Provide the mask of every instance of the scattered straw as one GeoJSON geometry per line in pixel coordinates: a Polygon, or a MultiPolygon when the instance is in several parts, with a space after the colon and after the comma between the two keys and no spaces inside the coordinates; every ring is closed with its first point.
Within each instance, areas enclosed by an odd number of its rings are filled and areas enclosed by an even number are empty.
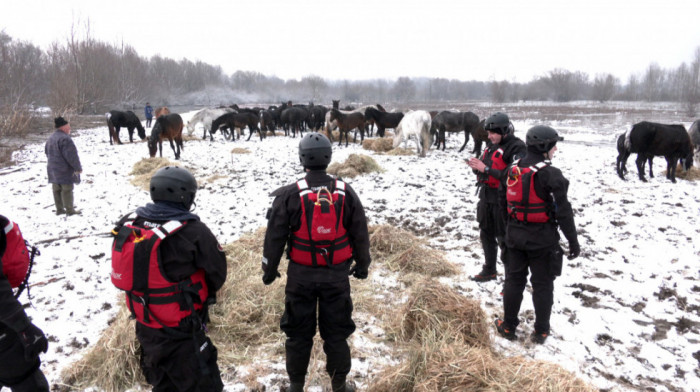
{"type": "MultiPolygon", "coordinates": [[[[688,171],[683,170],[683,168],[679,164],[676,169],[676,178],[683,179],[689,181],[696,181],[700,179],[700,169],[696,168],[695,166],[691,167],[688,171]]],[[[668,173],[665,169],[664,174],[668,173]]]]}
{"type": "Polygon", "coordinates": [[[233,148],[231,151],[232,154],[248,154],[252,152],[247,148],[242,148],[236,147],[237,148],[233,148]]]}
{"type": "Polygon", "coordinates": [[[399,156],[417,155],[415,151],[410,149],[399,147],[397,147],[387,152],[386,155],[399,156]]]}
{"type": "Polygon", "coordinates": [[[158,157],[152,158],[145,158],[135,163],[130,174],[134,176],[133,177],[130,182],[134,185],[143,189],[148,190],[150,179],[157,170],[163,167],[168,166],[179,165],[170,161],[166,158],[158,157]]]}
{"type": "Polygon", "coordinates": [[[350,154],[346,161],[342,163],[334,162],[328,167],[327,172],[342,178],[353,178],[361,174],[364,174],[372,172],[383,172],[383,170],[372,157],[360,154],[350,154]]]}
{"type": "Polygon", "coordinates": [[[389,151],[393,149],[393,138],[384,137],[384,138],[369,139],[365,139],[362,143],[363,149],[370,150],[378,152],[385,152],[389,151]]]}

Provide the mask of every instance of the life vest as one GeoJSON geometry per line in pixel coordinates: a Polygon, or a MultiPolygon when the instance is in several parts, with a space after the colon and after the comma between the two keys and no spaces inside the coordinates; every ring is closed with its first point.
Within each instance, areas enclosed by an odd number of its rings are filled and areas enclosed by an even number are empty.
{"type": "Polygon", "coordinates": [[[507,183],[507,205],[508,215],[521,222],[527,222],[544,223],[550,220],[550,211],[549,204],[536,194],[533,180],[536,172],[550,165],[548,161],[541,162],[529,167],[522,168],[517,165],[519,161],[515,161],[508,171],[507,183]]]}
{"type": "Polygon", "coordinates": [[[8,220],[4,227],[4,231],[6,239],[6,246],[5,251],[2,257],[2,272],[7,278],[12,288],[18,288],[23,284],[28,276],[30,268],[31,252],[17,224],[8,220]]]}
{"type": "MultiPolygon", "coordinates": [[[[492,151],[488,148],[486,148],[483,153],[481,159],[488,168],[499,170],[504,170],[507,166],[507,165],[503,158],[503,154],[504,152],[502,148],[499,148],[492,151]]],[[[488,176],[480,176],[478,181],[491,188],[498,188],[500,184],[500,180],[490,175],[488,176]]]]}
{"type": "Polygon", "coordinates": [[[180,281],[171,281],[164,274],[159,247],[164,239],[181,229],[187,222],[169,221],[159,227],[150,229],[135,226],[131,220],[114,229],[112,233],[115,237],[112,248],[112,262],[111,281],[118,288],[124,291],[128,308],[139,322],[151,328],[160,328],[177,327],[182,320],[202,308],[208,294],[204,271],[200,269],[187,279],[180,281]]]}
{"type": "Polygon", "coordinates": [[[343,218],[345,198],[345,182],[336,179],[333,193],[324,187],[320,189],[315,193],[309,189],[307,182],[303,179],[297,182],[302,207],[301,222],[300,228],[291,235],[289,258],[294,262],[309,266],[323,266],[339,264],[351,258],[352,250],[346,230],[342,224],[343,218]]]}

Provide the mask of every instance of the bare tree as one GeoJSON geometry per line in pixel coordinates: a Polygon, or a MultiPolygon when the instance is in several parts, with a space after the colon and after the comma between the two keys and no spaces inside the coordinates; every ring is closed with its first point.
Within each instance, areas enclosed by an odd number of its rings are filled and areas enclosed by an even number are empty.
{"type": "Polygon", "coordinates": [[[501,103],[506,101],[509,84],[507,81],[495,81],[495,80],[491,82],[490,81],[489,85],[491,96],[492,101],[495,102],[501,103]]]}
{"type": "Polygon", "coordinates": [[[393,87],[393,95],[397,102],[409,102],[413,100],[415,96],[416,92],[416,86],[414,82],[408,77],[399,77],[395,83],[393,87]]]}
{"type": "Polygon", "coordinates": [[[592,92],[592,98],[600,102],[610,101],[620,88],[620,83],[619,79],[615,77],[611,74],[598,74],[595,78],[593,83],[592,92]]]}

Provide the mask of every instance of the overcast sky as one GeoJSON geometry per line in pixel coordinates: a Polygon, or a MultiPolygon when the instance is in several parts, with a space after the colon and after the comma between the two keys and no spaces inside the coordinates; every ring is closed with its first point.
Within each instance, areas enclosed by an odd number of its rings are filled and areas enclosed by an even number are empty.
{"type": "Polygon", "coordinates": [[[278,1],[274,0],[118,1],[75,0],[71,1],[2,0],[0,4],[0,29],[15,39],[31,42],[45,49],[53,42],[65,43],[73,26],[84,36],[87,21],[93,37],[109,43],[124,43],[134,47],[141,56],[149,57],[157,54],[178,60],[185,58],[220,66],[228,75],[238,70],[256,71],[286,79],[315,75],[328,79],[364,79],[408,77],[439,77],[464,80],[504,80],[526,82],[555,68],[586,72],[592,77],[599,73],[611,73],[625,82],[630,74],[642,74],[652,61],[664,68],[675,68],[684,62],[689,63],[700,44],[700,0],[629,1],[624,0],[482,0],[477,2],[464,0],[345,0],[278,1]]]}

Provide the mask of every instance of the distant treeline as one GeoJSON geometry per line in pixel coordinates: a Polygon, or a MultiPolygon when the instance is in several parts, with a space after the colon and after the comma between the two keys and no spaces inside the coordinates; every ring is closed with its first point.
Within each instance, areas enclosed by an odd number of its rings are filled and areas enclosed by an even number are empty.
{"type": "Polygon", "coordinates": [[[502,81],[466,81],[453,79],[401,77],[395,80],[328,80],[316,75],[287,80],[253,71],[239,71],[227,76],[219,66],[182,59],[178,61],[160,56],[142,57],[128,44],[109,44],[92,38],[89,31],[80,38],[75,34],[62,43],[56,42],[45,51],[30,43],[15,40],[0,30],[0,126],[5,134],[9,115],[26,106],[49,106],[53,113],[102,113],[111,108],[141,106],[148,100],[154,105],[214,105],[237,103],[255,103],[292,101],[325,103],[337,98],[345,102],[413,103],[482,100],[501,102],[528,100],[546,100],[561,101],[584,100],[674,101],[685,103],[691,116],[700,100],[700,47],[695,51],[694,60],[689,64],[684,63],[673,69],[663,69],[655,63],[650,64],[643,75],[634,75],[624,82],[611,74],[590,75],[577,71],[554,69],[526,83],[502,81]]]}

